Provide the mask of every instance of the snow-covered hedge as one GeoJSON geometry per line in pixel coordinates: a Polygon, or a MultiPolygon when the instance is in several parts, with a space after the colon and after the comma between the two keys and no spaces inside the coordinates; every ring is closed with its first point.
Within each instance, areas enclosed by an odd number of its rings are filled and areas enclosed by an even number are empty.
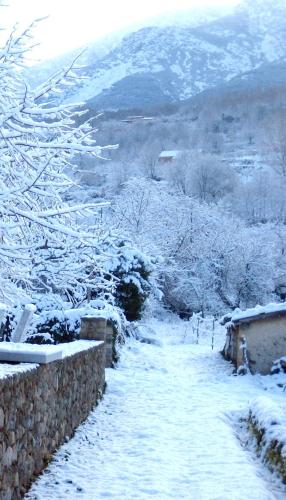
{"type": "Polygon", "coordinates": [[[285,407],[283,410],[279,407],[270,399],[262,396],[252,402],[249,414],[248,422],[249,430],[255,439],[256,445],[256,450],[258,454],[271,470],[277,472],[286,485],[286,418],[285,407]]]}
{"type": "MultiPolygon", "coordinates": [[[[71,308],[69,304],[61,303],[61,308],[55,308],[55,302],[52,302],[49,308],[49,303],[46,298],[36,300],[37,310],[26,336],[26,342],[36,344],[58,344],[67,342],[71,342],[79,338],[80,327],[81,323],[81,317],[88,315],[106,318],[112,325],[115,333],[113,341],[113,359],[115,362],[118,357],[118,348],[124,341],[127,324],[125,317],[120,309],[101,300],[94,300],[80,308],[71,308]]],[[[11,335],[16,326],[23,309],[23,305],[19,305],[8,310],[4,321],[1,328],[1,340],[11,340],[11,335]]]]}
{"type": "Polygon", "coordinates": [[[47,342],[55,344],[66,342],[70,342],[79,338],[79,334],[81,321],[81,317],[88,315],[92,315],[105,318],[114,324],[119,335],[123,335],[124,318],[119,309],[101,301],[95,300],[80,308],[76,309],[63,309],[43,310],[34,316],[34,320],[29,332],[27,342],[47,342]]]}
{"type": "Polygon", "coordinates": [[[273,375],[281,373],[286,373],[286,357],[284,356],[274,361],[273,364],[271,368],[271,375],[273,375]]]}

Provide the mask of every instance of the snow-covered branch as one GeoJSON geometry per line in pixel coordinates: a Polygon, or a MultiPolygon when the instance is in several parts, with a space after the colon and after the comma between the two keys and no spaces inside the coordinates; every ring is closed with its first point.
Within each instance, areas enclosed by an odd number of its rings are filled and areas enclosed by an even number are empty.
{"type": "Polygon", "coordinates": [[[100,146],[96,140],[96,130],[87,122],[76,127],[75,120],[78,115],[83,116],[83,109],[76,105],[64,104],[55,105],[54,96],[66,87],[78,81],[77,60],[36,89],[32,89],[20,70],[33,44],[33,30],[39,19],[21,33],[15,25],[0,52],[0,269],[1,275],[0,296],[11,297],[18,286],[20,294],[29,288],[54,291],[65,290],[70,296],[82,298],[82,292],[92,286],[94,290],[109,290],[113,287],[110,275],[107,279],[101,267],[106,249],[106,239],[101,240],[91,221],[96,219],[98,211],[108,207],[107,203],[72,204],[67,202],[69,191],[74,185],[70,172],[73,167],[75,155],[87,155],[95,161],[106,150],[116,147],[112,145],[100,146]]]}

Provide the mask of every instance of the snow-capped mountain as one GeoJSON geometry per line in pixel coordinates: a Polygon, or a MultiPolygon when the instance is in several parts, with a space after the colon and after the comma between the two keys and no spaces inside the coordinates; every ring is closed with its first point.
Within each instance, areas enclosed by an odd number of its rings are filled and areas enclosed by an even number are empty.
{"type": "Polygon", "coordinates": [[[132,108],[157,105],[186,99],[207,89],[219,85],[243,73],[248,72],[264,64],[282,59],[286,56],[286,2],[282,0],[245,0],[230,14],[211,20],[204,19],[192,25],[180,24],[145,27],[125,36],[114,48],[95,60],[92,55],[86,59],[85,73],[89,78],[73,89],[64,97],[71,101],[89,101],[89,105],[97,110],[106,109],[132,108]]]}
{"type": "MultiPolygon", "coordinates": [[[[57,57],[38,63],[37,65],[28,67],[25,71],[32,85],[35,86],[41,83],[50,76],[65,67],[67,67],[80,55],[79,61],[80,65],[87,66],[92,66],[109,54],[112,50],[119,46],[123,38],[147,26],[167,27],[171,25],[182,26],[195,27],[210,21],[217,19],[222,16],[227,8],[216,7],[208,8],[194,7],[190,10],[172,11],[163,15],[151,18],[126,27],[119,31],[111,33],[91,43],[87,46],[79,47],[57,57]]],[[[231,13],[234,6],[228,6],[227,11],[231,13]]]]}

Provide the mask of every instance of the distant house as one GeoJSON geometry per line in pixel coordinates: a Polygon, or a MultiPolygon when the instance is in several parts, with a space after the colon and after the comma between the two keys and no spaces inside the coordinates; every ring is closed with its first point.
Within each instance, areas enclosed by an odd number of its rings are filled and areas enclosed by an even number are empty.
{"type": "Polygon", "coordinates": [[[126,118],[121,120],[121,122],[125,123],[129,123],[132,124],[138,122],[150,122],[154,121],[154,117],[150,116],[136,115],[134,116],[129,116],[126,118]]]}
{"type": "Polygon", "coordinates": [[[160,163],[166,163],[171,162],[175,160],[179,157],[182,152],[177,150],[173,150],[175,151],[163,151],[159,154],[158,161],[160,163]]]}
{"type": "Polygon", "coordinates": [[[251,373],[269,374],[273,363],[277,359],[286,355],[286,302],[279,304],[270,304],[264,307],[260,306],[244,311],[235,312],[231,315],[224,317],[222,323],[226,325],[227,329],[227,337],[223,352],[224,357],[234,363],[238,370],[247,366],[251,373]]]}
{"type": "Polygon", "coordinates": [[[83,169],[81,170],[76,170],[75,173],[75,178],[77,182],[84,185],[91,186],[95,185],[98,186],[102,186],[106,179],[106,178],[105,174],[99,174],[99,173],[92,170],[83,169]]]}

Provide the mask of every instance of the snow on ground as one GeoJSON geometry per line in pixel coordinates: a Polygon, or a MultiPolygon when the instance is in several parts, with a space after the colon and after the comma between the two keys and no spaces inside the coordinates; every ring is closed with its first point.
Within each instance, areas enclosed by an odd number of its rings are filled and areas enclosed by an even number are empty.
{"type": "Polygon", "coordinates": [[[0,379],[1,379],[12,376],[16,374],[23,373],[32,370],[36,369],[38,366],[38,364],[32,363],[18,363],[14,364],[2,362],[0,362],[0,379]]]}
{"type": "Polygon", "coordinates": [[[101,345],[102,343],[101,341],[79,340],[73,342],[61,344],[58,346],[62,349],[63,357],[63,358],[75,355],[76,354],[85,350],[101,345]]]}
{"type": "Polygon", "coordinates": [[[251,452],[242,447],[236,435],[235,421],[238,415],[247,414],[250,401],[262,394],[267,394],[278,402],[284,401],[285,396],[270,377],[253,376],[237,377],[232,375],[232,367],[222,359],[217,348],[213,351],[205,337],[200,345],[190,343],[193,333],[185,322],[161,322],[153,319],[146,327],[141,326],[141,332],[145,337],[157,339],[156,344],[130,339],[122,352],[121,360],[116,370],[107,369],[108,387],[103,400],[69,442],[63,445],[48,468],[26,495],[26,499],[41,500],[82,499],[143,500],[151,498],[159,500],[175,499],[206,500],[274,500],[286,498],[286,489],[271,475],[251,452]]]}

